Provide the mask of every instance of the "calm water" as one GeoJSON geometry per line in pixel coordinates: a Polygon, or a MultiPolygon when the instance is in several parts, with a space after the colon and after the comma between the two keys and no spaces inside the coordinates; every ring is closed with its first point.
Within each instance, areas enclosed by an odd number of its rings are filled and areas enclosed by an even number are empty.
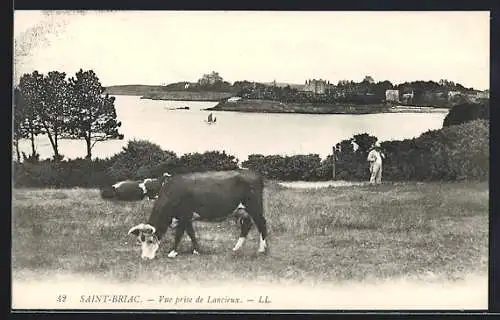
{"type": "MultiPolygon", "coordinates": [[[[215,106],[215,102],[158,101],[140,99],[136,96],[116,96],[116,108],[118,117],[122,124],[121,132],[126,136],[123,141],[110,141],[97,143],[93,150],[93,155],[102,158],[121,151],[129,139],[143,139],[156,143],[164,149],[174,151],[179,155],[191,152],[202,152],[212,150],[224,150],[242,160],[246,160],[249,154],[299,154],[318,153],[322,158],[330,153],[333,145],[358,133],[368,133],[377,137],[382,141],[416,137],[427,130],[441,128],[446,113],[400,113],[361,115],[309,115],[287,114],[268,114],[225,112],[212,112],[217,119],[217,125],[209,125],[205,122],[209,113],[201,109],[215,106]],[[189,106],[192,110],[168,110],[168,108],[189,106]]],[[[62,140],[60,144],[60,153],[69,158],[84,157],[86,153],[84,140],[62,140]]],[[[47,137],[40,137],[37,143],[37,150],[43,158],[52,157],[53,153],[47,137]]],[[[30,153],[29,141],[21,141],[21,150],[30,153]]]]}

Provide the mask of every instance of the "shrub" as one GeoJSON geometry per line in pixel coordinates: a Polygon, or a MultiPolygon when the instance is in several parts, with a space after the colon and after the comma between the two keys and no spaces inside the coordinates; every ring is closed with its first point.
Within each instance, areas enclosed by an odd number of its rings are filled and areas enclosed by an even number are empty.
{"type": "Polygon", "coordinates": [[[110,184],[114,182],[111,176],[107,175],[107,170],[111,165],[111,159],[97,159],[90,161],[86,159],[76,159],[71,161],[66,161],[65,164],[67,167],[68,175],[68,179],[71,183],[70,187],[78,186],[79,187],[102,187],[110,184]]]}
{"type": "Polygon", "coordinates": [[[270,179],[285,180],[319,180],[322,178],[317,174],[322,172],[317,170],[321,167],[322,160],[318,154],[311,154],[307,155],[282,156],[278,155],[265,156],[261,155],[250,155],[247,161],[242,162],[242,166],[258,172],[270,179]]]}
{"type": "Polygon", "coordinates": [[[325,159],[322,160],[319,166],[315,170],[317,179],[321,181],[324,181],[331,180],[333,176],[333,174],[332,155],[328,155],[325,159]]]}
{"type": "Polygon", "coordinates": [[[485,102],[487,103],[479,104],[467,103],[454,106],[449,112],[445,118],[443,122],[443,127],[461,124],[470,121],[478,119],[489,120],[489,102],[485,102]]]}
{"type": "Polygon", "coordinates": [[[19,187],[46,187],[48,186],[61,188],[74,187],[99,187],[110,183],[113,180],[106,174],[106,170],[110,165],[109,159],[102,160],[98,159],[90,161],[86,159],[78,159],[62,161],[56,161],[51,159],[37,162],[32,162],[14,163],[14,186],[19,187]]]}
{"type": "Polygon", "coordinates": [[[14,186],[19,187],[27,186],[32,187],[56,186],[60,184],[56,180],[63,181],[61,173],[54,165],[53,161],[44,161],[38,162],[30,161],[26,161],[19,164],[15,162],[14,169],[14,186]]]}
{"type": "Polygon", "coordinates": [[[380,145],[385,149],[387,158],[384,164],[384,178],[390,180],[462,180],[466,179],[477,180],[487,180],[489,175],[489,125],[487,120],[476,120],[459,125],[447,127],[439,130],[429,131],[414,139],[409,140],[384,142],[380,145]]]}
{"type": "Polygon", "coordinates": [[[321,157],[317,154],[310,154],[308,155],[300,155],[288,156],[284,158],[285,165],[283,173],[282,179],[291,181],[296,180],[318,180],[317,174],[317,170],[321,164],[321,157]]]}
{"type": "Polygon", "coordinates": [[[169,171],[166,169],[175,167],[177,163],[177,158],[176,154],[170,151],[163,151],[159,145],[143,140],[130,140],[120,153],[113,156],[110,160],[112,164],[107,171],[108,175],[115,180],[134,179],[143,179],[148,177],[161,175],[161,170],[169,171]]]}
{"type": "Polygon", "coordinates": [[[379,139],[375,137],[364,133],[354,135],[352,139],[347,139],[342,141],[337,145],[336,158],[336,179],[343,180],[365,180],[369,174],[369,164],[366,160],[369,150],[374,143],[379,139]],[[355,151],[353,143],[357,144],[357,148],[355,151]]]}
{"type": "Polygon", "coordinates": [[[265,155],[256,154],[258,155],[249,155],[248,159],[242,163],[242,166],[260,173],[266,177],[270,179],[275,179],[279,180],[282,179],[284,167],[285,167],[285,161],[284,157],[277,155],[263,156],[265,155]]]}
{"type": "Polygon", "coordinates": [[[366,160],[366,153],[357,150],[350,154],[343,154],[339,156],[336,162],[336,180],[361,180],[365,179],[369,173],[369,165],[366,160]]]}
{"type": "Polygon", "coordinates": [[[147,177],[160,177],[165,171],[172,174],[186,172],[214,170],[218,171],[235,169],[239,166],[236,158],[223,152],[213,151],[203,153],[185,154],[180,159],[172,152],[163,150],[157,145],[144,141],[130,141],[123,151],[108,159],[97,159],[90,161],[86,159],[80,159],[57,161],[53,159],[40,161],[26,161],[21,163],[15,162],[13,167],[14,173],[14,187],[54,187],[58,188],[77,187],[99,187],[108,186],[120,180],[129,179],[143,179],[147,177]]]}
{"type": "Polygon", "coordinates": [[[193,172],[208,171],[212,170],[219,171],[230,170],[238,168],[238,160],[234,156],[226,154],[225,152],[213,151],[209,151],[204,153],[189,153],[184,155],[180,158],[174,171],[178,173],[185,172],[193,172]]]}

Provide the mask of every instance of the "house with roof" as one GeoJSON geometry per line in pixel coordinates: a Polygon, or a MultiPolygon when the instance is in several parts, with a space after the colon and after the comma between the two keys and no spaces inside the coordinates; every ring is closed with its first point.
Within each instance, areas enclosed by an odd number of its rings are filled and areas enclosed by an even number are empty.
{"type": "Polygon", "coordinates": [[[306,80],[303,90],[307,92],[311,92],[315,94],[325,94],[327,89],[329,89],[330,85],[330,82],[322,79],[317,80],[315,79],[309,79],[311,80],[306,80]]]}
{"type": "Polygon", "coordinates": [[[399,90],[395,90],[389,89],[391,90],[386,90],[385,94],[385,98],[386,102],[394,102],[398,103],[400,102],[399,97],[399,90]]]}

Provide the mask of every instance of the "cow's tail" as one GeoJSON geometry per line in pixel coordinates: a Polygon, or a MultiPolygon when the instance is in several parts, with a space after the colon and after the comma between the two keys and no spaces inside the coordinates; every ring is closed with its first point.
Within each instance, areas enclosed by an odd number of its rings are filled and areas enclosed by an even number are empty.
{"type": "Polygon", "coordinates": [[[116,197],[116,191],[114,187],[110,186],[109,187],[105,187],[102,189],[101,190],[101,197],[104,199],[111,199],[116,197]]]}
{"type": "Polygon", "coordinates": [[[270,251],[269,240],[269,236],[270,230],[264,209],[264,205],[265,191],[264,189],[265,183],[264,177],[259,173],[259,190],[260,194],[257,194],[257,207],[260,213],[259,217],[254,217],[260,220],[259,222],[253,221],[260,225],[261,232],[265,233],[265,252],[269,253],[270,251]]]}
{"type": "Polygon", "coordinates": [[[264,213],[264,185],[265,187],[264,179],[263,175],[259,174],[259,189],[261,193],[259,196],[259,209],[262,215],[265,216],[264,213]]]}
{"type": "Polygon", "coordinates": [[[261,174],[257,174],[258,180],[256,184],[256,189],[253,190],[252,194],[253,200],[257,207],[255,208],[259,213],[263,215],[264,211],[264,206],[263,202],[264,194],[264,178],[261,174]]]}

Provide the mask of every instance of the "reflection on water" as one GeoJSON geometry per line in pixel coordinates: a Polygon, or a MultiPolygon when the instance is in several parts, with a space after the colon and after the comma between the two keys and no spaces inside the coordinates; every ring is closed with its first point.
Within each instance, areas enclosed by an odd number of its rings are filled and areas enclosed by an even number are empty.
{"type": "MultiPolygon", "coordinates": [[[[358,133],[367,133],[378,137],[381,141],[416,137],[425,131],[441,128],[445,113],[396,113],[361,115],[261,114],[257,113],[213,112],[218,121],[214,126],[206,123],[209,112],[202,110],[216,105],[216,102],[157,101],[142,99],[136,96],[116,96],[116,108],[118,117],[122,124],[121,132],[125,135],[124,141],[110,141],[97,143],[93,150],[93,155],[101,158],[110,156],[121,151],[129,139],[143,139],[156,143],[164,149],[174,151],[179,155],[191,152],[202,152],[212,150],[224,150],[241,160],[245,160],[249,154],[301,154],[316,153],[323,157],[331,153],[332,146],[344,139],[349,138],[358,133]],[[170,110],[168,109],[189,106],[191,110],[170,110]]],[[[69,158],[83,157],[86,153],[84,140],[62,140],[60,144],[60,153],[69,158]]],[[[46,136],[38,138],[37,149],[42,158],[52,157],[53,152],[46,136]]],[[[19,148],[26,153],[30,152],[30,141],[22,141],[19,148]]]]}

